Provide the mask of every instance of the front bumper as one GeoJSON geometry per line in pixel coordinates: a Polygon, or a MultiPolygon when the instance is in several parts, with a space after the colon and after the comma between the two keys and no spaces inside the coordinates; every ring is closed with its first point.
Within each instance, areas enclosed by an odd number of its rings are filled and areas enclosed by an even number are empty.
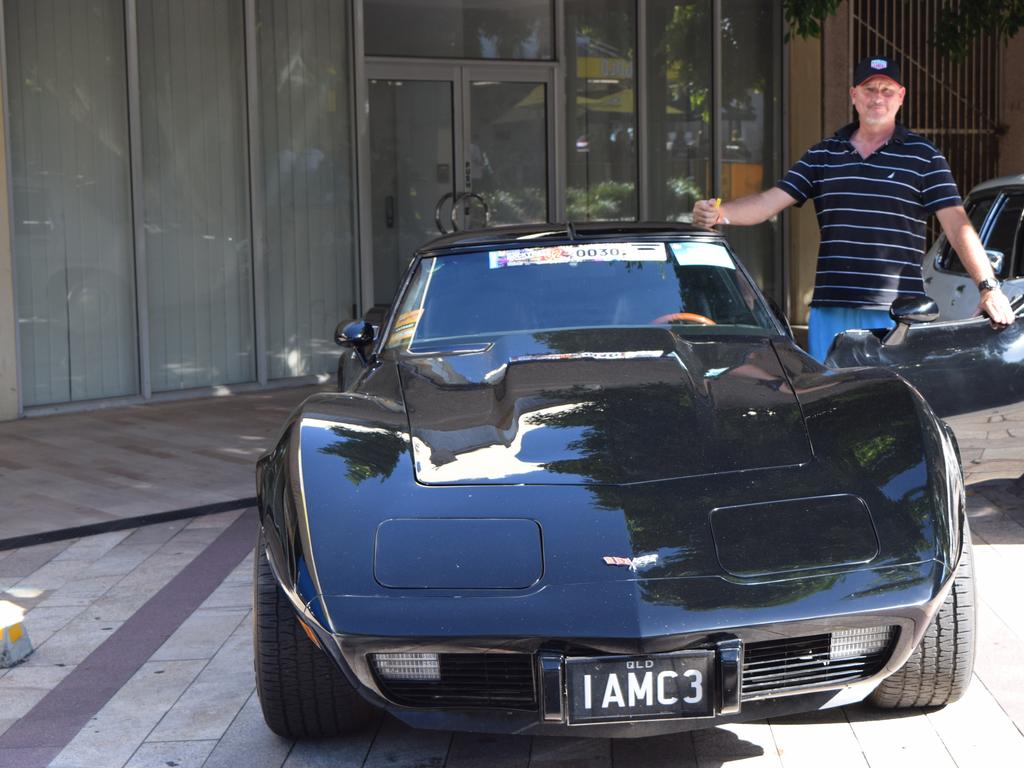
{"type": "MultiPolygon", "coordinates": [[[[718,585],[717,595],[734,589],[744,600],[697,612],[676,607],[666,615],[666,603],[621,602],[643,586],[622,584],[623,594],[608,593],[609,602],[636,606],[632,617],[616,622],[569,616],[573,591],[587,584],[547,589],[515,601],[516,611],[503,614],[507,622],[512,617],[520,633],[514,636],[479,631],[485,626],[493,629],[495,603],[483,596],[454,601],[453,596],[411,596],[387,600],[350,597],[323,597],[322,611],[332,617],[347,617],[345,631],[327,631],[308,608],[300,614],[364,697],[414,727],[472,731],[613,737],[654,735],[849,704],[864,698],[887,676],[903,666],[953,582],[940,580],[943,567],[936,561],[876,570],[864,569],[794,581],[781,591],[778,583],[718,585]],[[567,657],[613,655],[646,655],[686,649],[715,649],[716,694],[710,717],[577,725],[569,724],[564,668],[567,657]],[[442,654],[528,654],[532,660],[536,698],[534,707],[402,705],[380,684],[371,665],[372,653],[431,652],[442,654]],[[744,692],[744,651],[760,645],[826,635],[837,629],[894,626],[894,638],[881,661],[858,676],[833,679],[826,676],[792,685],[744,692]],[[379,629],[381,622],[410,629],[400,636],[364,630],[379,629]],[[529,610],[549,601],[563,607],[559,614],[529,610]],[[762,590],[776,598],[775,603],[758,598],[762,590]]],[[[697,579],[686,579],[675,587],[694,593],[697,579]]],[[[505,609],[509,598],[496,598],[505,609]]]]}

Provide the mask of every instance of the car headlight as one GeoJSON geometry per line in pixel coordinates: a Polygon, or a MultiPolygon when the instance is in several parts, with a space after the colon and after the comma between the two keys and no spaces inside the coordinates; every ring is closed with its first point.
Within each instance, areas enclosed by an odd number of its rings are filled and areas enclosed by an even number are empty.
{"type": "Polygon", "coordinates": [[[831,633],[829,659],[833,661],[871,655],[882,652],[888,648],[895,630],[892,626],[839,630],[831,633]]]}
{"type": "Polygon", "coordinates": [[[440,670],[438,653],[405,652],[403,653],[383,653],[373,654],[373,662],[379,676],[385,679],[435,681],[440,680],[440,670]]]}

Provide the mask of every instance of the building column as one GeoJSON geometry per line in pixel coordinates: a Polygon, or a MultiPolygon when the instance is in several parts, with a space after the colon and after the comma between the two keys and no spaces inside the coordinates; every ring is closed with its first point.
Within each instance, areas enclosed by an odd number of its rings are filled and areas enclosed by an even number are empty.
{"type": "MultiPolygon", "coordinates": [[[[5,106],[0,98],[0,421],[15,419],[19,416],[18,374],[16,342],[17,325],[14,296],[12,236],[10,214],[9,181],[5,106]]],[[[0,70],[0,77],[6,78],[6,73],[0,70]]]]}
{"type": "Polygon", "coordinates": [[[838,129],[852,121],[853,115],[849,94],[854,66],[852,40],[852,13],[850,0],[846,0],[839,5],[835,14],[827,19],[823,25],[821,77],[823,89],[823,127],[825,135],[831,135],[838,129]]]}
{"type": "Polygon", "coordinates": [[[1001,116],[1000,121],[1007,130],[999,139],[999,175],[1007,175],[1024,173],[1024,84],[1018,74],[1024,70],[1024,31],[1020,31],[1014,38],[1010,39],[1003,51],[1002,73],[1001,116]]]}
{"type": "MultiPolygon", "coordinates": [[[[851,110],[848,93],[852,70],[851,23],[851,9],[848,0],[841,3],[835,15],[826,18],[821,39],[792,37],[789,43],[789,62],[788,149],[790,164],[795,163],[807,149],[850,121],[851,110]]],[[[790,319],[796,325],[806,325],[814,286],[820,235],[813,206],[810,202],[798,209],[791,208],[790,220],[789,281],[790,319]]]]}
{"type": "MultiPolygon", "coordinates": [[[[790,166],[801,158],[807,149],[822,139],[822,41],[816,38],[803,39],[793,36],[788,43],[789,70],[788,127],[788,161],[790,166]]],[[[809,202],[799,208],[789,208],[789,313],[791,322],[796,325],[806,325],[809,302],[813,291],[819,235],[813,204],[809,202]]],[[[798,342],[803,340],[798,331],[798,342]]]]}

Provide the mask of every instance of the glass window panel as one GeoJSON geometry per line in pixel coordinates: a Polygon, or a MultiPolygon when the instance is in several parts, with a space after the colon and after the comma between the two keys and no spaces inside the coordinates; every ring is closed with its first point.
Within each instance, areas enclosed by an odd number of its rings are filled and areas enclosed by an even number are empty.
{"type": "Polygon", "coordinates": [[[242,0],[211,3],[200,0],[140,0],[138,10],[142,160],[148,294],[151,380],[154,392],[248,381],[255,379],[252,276],[250,236],[242,0]]]}
{"type": "Polygon", "coordinates": [[[275,379],[329,372],[337,367],[338,349],[333,340],[335,324],[351,314],[355,296],[354,257],[356,249],[353,198],[351,79],[348,4],[342,0],[260,0],[258,6],[259,106],[263,158],[266,327],[269,378],[275,379]]]}
{"type": "Polygon", "coordinates": [[[1014,244],[1019,232],[1024,206],[1024,195],[1008,195],[990,232],[985,244],[987,250],[1003,253],[1003,262],[1002,267],[996,277],[1003,280],[1008,276],[1011,265],[1014,244]]]}
{"type": "MultiPolygon", "coordinates": [[[[489,207],[489,226],[547,221],[546,87],[543,83],[473,81],[470,92],[470,139],[469,156],[472,191],[480,195],[489,207]]],[[[465,224],[465,228],[483,227],[481,208],[470,206],[470,218],[465,224]]]]}
{"type": "Polygon", "coordinates": [[[688,220],[695,200],[710,195],[713,170],[712,114],[712,5],[710,1],[678,2],[670,0],[650,0],[646,18],[648,47],[647,60],[650,83],[648,107],[650,219],[655,220],[688,220]]]}
{"type": "MultiPolygon", "coordinates": [[[[416,248],[439,235],[435,222],[435,210],[443,196],[454,193],[453,102],[451,81],[371,80],[369,84],[371,179],[371,200],[374,268],[374,300],[377,305],[389,305],[400,280],[416,248]]],[[[442,206],[443,226],[449,227],[450,200],[442,206]]]]}
{"type": "Polygon", "coordinates": [[[515,59],[548,60],[552,58],[553,0],[519,0],[513,4],[503,0],[364,0],[365,46],[367,55],[485,59],[515,59]]]}
{"type": "MultiPolygon", "coordinates": [[[[997,197],[979,199],[968,199],[965,205],[969,219],[976,232],[981,233],[985,219],[997,197]]],[[[939,264],[942,269],[961,274],[967,274],[956,252],[947,240],[943,239],[942,249],[939,264]]]]}
{"type": "MultiPolygon", "coordinates": [[[[775,130],[780,88],[776,78],[782,37],[777,20],[776,4],[755,0],[722,0],[721,46],[722,100],[719,129],[722,169],[722,188],[716,195],[728,200],[759,192],[774,183],[779,174],[777,147],[782,143],[775,130]]],[[[781,296],[781,286],[777,285],[779,253],[776,234],[778,224],[769,221],[756,226],[730,227],[727,232],[730,242],[761,288],[770,295],[781,296]]]]}
{"type": "Polygon", "coordinates": [[[633,220],[638,216],[637,198],[636,84],[635,79],[636,4],[631,0],[567,0],[565,8],[566,27],[567,129],[567,192],[566,211],[568,220],[633,220]]]}
{"type": "Polygon", "coordinates": [[[30,406],[137,393],[138,382],[123,11],[121,0],[10,0],[4,4],[7,54],[15,285],[20,343],[21,394],[25,405],[30,406]]]}

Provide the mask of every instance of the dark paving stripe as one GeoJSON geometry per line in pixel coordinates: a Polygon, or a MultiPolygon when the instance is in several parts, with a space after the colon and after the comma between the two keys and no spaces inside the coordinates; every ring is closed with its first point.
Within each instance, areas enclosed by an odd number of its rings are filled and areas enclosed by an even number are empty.
{"type": "Polygon", "coordinates": [[[127,518],[7,538],[0,540],[0,551],[31,546],[39,544],[76,538],[177,520],[214,514],[256,506],[255,496],[231,501],[221,502],[127,518]]]}
{"type": "Polygon", "coordinates": [[[249,510],[224,531],[202,552],[81,663],[31,710],[0,737],[0,766],[17,766],[21,768],[45,768],[88,722],[184,622],[254,547],[256,539],[257,515],[255,510],[249,510]]]}

